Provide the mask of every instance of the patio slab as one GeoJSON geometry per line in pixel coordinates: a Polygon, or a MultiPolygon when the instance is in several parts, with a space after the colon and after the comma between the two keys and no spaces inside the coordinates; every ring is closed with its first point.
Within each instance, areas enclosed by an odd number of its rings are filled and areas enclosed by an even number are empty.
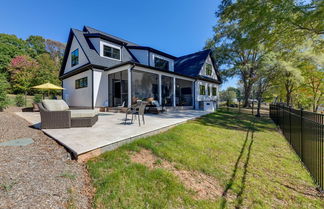
{"type": "MultiPolygon", "coordinates": [[[[181,110],[158,114],[160,115],[146,114],[145,117],[146,124],[139,126],[137,120],[132,124],[130,123],[124,124],[125,113],[99,113],[98,122],[92,127],[80,128],[58,129],[42,129],[42,131],[56,140],[63,145],[74,154],[75,157],[82,160],[98,155],[106,151],[114,149],[137,138],[155,134],[166,130],[174,126],[192,119],[193,119],[209,113],[204,111],[188,110],[181,110]]],[[[40,117],[39,113],[29,112],[17,112],[16,114],[31,123],[35,128],[40,128],[40,117]]]]}

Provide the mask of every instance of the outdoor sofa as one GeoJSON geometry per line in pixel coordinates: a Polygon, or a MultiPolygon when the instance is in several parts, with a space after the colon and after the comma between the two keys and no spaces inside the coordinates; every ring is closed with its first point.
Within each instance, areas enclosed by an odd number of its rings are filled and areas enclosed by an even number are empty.
{"type": "Polygon", "coordinates": [[[41,117],[41,125],[42,129],[58,129],[62,128],[81,127],[91,127],[97,122],[98,118],[98,110],[87,109],[71,110],[64,100],[44,100],[40,103],[38,103],[39,108],[41,117]]]}

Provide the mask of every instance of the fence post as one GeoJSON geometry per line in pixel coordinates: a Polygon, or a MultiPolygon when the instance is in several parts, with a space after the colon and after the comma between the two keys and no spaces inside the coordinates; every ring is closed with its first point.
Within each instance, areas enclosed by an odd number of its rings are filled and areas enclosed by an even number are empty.
{"type": "Polygon", "coordinates": [[[303,109],[301,106],[300,113],[300,151],[301,155],[300,157],[302,161],[304,161],[303,158],[303,109]]]}
{"type": "Polygon", "coordinates": [[[291,106],[289,106],[289,141],[291,145],[291,137],[292,139],[291,134],[291,106]]]}

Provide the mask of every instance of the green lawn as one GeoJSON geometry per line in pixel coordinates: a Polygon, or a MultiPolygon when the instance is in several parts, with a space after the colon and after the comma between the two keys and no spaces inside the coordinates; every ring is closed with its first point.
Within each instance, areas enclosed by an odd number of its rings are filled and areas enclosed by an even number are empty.
{"type": "Polygon", "coordinates": [[[324,199],[316,191],[311,178],[285,140],[275,129],[274,125],[268,118],[256,119],[250,115],[231,112],[221,110],[216,113],[210,114],[196,120],[177,126],[164,133],[141,139],[95,158],[87,164],[95,191],[93,203],[96,208],[242,208],[322,208],[324,199]],[[216,199],[196,199],[196,192],[186,187],[180,179],[170,171],[162,168],[149,168],[142,164],[132,162],[130,155],[143,149],[151,150],[157,157],[172,163],[177,169],[197,172],[205,174],[216,180],[222,192],[216,199]]]}

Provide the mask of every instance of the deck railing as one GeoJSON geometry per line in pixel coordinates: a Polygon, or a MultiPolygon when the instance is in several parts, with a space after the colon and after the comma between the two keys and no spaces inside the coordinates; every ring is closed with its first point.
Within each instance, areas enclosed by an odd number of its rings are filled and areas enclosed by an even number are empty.
{"type": "Polygon", "coordinates": [[[324,115],[316,113],[291,108],[286,106],[282,104],[270,104],[270,117],[274,122],[280,129],[287,140],[298,155],[318,185],[320,190],[323,191],[324,189],[324,147],[324,115]]]}

